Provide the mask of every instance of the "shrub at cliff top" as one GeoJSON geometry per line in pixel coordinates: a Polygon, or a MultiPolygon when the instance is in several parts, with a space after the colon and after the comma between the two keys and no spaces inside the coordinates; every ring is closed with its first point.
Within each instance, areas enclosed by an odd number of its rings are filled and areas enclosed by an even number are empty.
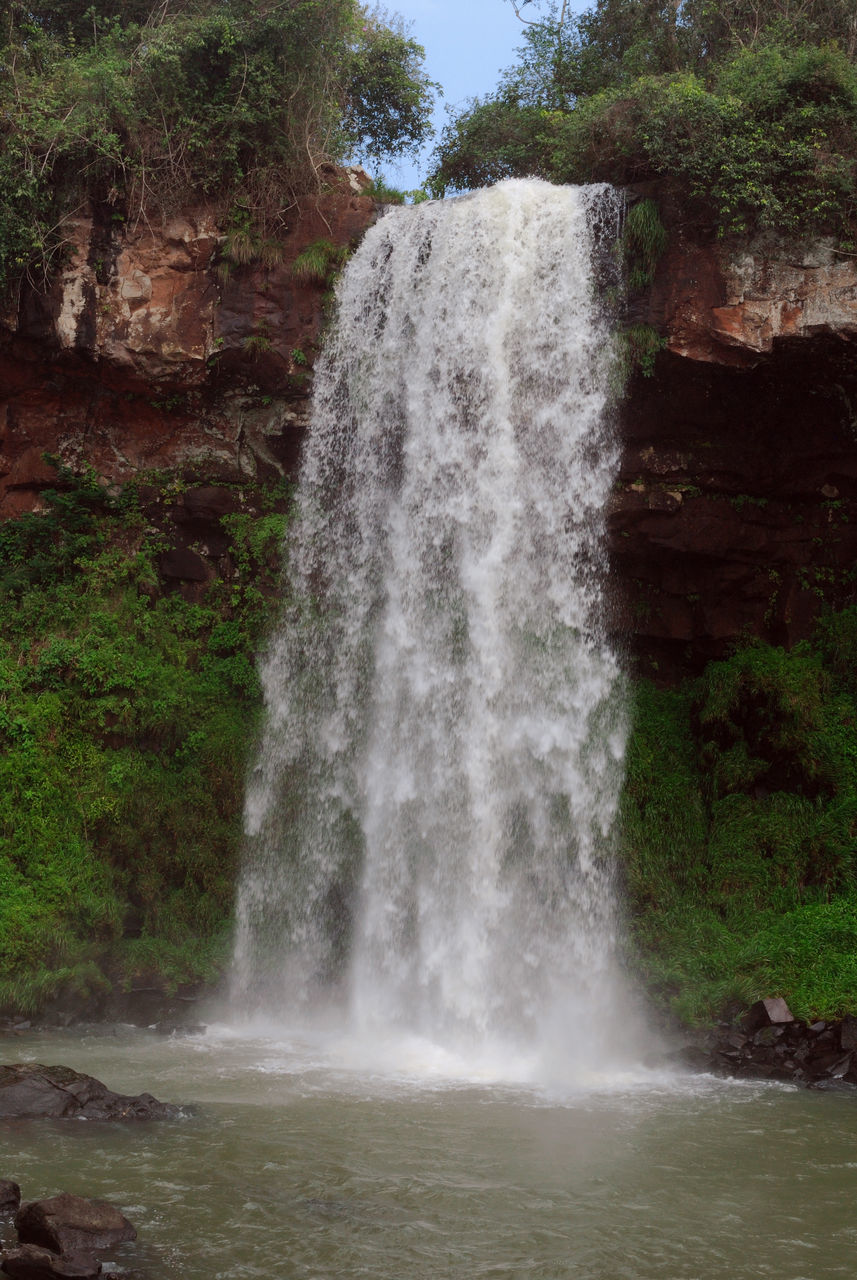
{"type": "Polygon", "coordinates": [[[496,95],[472,102],[443,132],[430,182],[435,192],[464,189],[503,177],[536,173],[557,181],[605,180],[621,184],[664,177],[677,185],[693,213],[725,235],[767,227],[789,233],[834,232],[848,249],[853,238],[857,193],[857,21],[849,0],[762,0],[746,6],[732,0],[697,3],[639,5],[635,0],[600,0],[580,16],[547,4],[528,26],[518,65],[507,72],[496,95]]]}
{"type": "Polygon", "coordinates": [[[357,156],[400,155],[418,147],[429,133],[434,86],[423,71],[423,51],[400,23],[353,0],[291,0],[269,5],[252,0],[163,0],[120,4],[115,0],[57,0],[35,4],[11,3],[0,30],[0,289],[26,271],[45,270],[62,246],[62,220],[91,198],[103,202],[117,220],[156,214],[190,200],[206,199],[226,209],[238,198],[267,233],[277,231],[292,217],[296,195],[318,188],[322,163],[357,156]]]}

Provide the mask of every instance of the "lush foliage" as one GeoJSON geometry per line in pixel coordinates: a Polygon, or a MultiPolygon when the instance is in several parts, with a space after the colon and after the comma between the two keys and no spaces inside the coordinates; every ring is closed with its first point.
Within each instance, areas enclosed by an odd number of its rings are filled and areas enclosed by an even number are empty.
{"type": "Polygon", "coordinates": [[[639,686],[623,808],[623,835],[632,938],[652,992],[682,1018],[705,1021],[729,1008],[775,993],[786,997],[797,1016],[832,1016],[857,1010],[857,706],[853,673],[857,667],[857,609],[823,621],[815,644],[786,653],[759,643],[707,668],[703,676],[677,692],[659,691],[645,683],[639,686]]]}
{"type": "Polygon", "coordinates": [[[226,517],[234,575],[213,584],[203,603],[159,591],[155,559],[163,544],[139,513],[131,491],[114,500],[89,476],[75,482],[66,472],[45,514],[24,516],[0,527],[0,771],[4,801],[0,841],[0,1005],[34,1006],[59,989],[88,989],[146,974],[177,981],[213,976],[225,957],[234,883],[245,760],[260,699],[252,656],[270,606],[258,587],[276,562],[285,517],[277,513],[226,517]]]}
{"type": "Polygon", "coordinates": [[[0,288],[26,270],[45,269],[62,246],[62,222],[88,200],[100,201],[117,220],[146,216],[195,198],[207,198],[227,209],[237,204],[250,214],[253,230],[264,239],[287,223],[297,194],[319,187],[326,162],[356,155],[403,154],[417,148],[427,136],[434,86],[423,73],[423,49],[399,26],[353,0],[292,0],[270,5],[253,0],[163,0],[158,3],[72,0],[30,5],[12,0],[0,33],[0,288]]]}
{"type": "Polygon", "coordinates": [[[577,17],[548,5],[548,13],[528,26],[519,64],[507,73],[495,96],[473,102],[445,129],[431,182],[436,192],[473,186],[505,176],[536,173],[561,181],[605,180],[624,183],[662,177],[678,184],[700,217],[713,223],[722,234],[765,228],[789,232],[834,231],[849,249],[857,201],[857,17],[845,0],[687,0],[680,4],[622,0],[598,0],[592,9],[577,17]]]}
{"type": "MultiPolygon", "coordinates": [[[[0,836],[0,1007],[36,1008],[57,992],[90,991],[143,977],[176,982],[217,975],[227,955],[244,773],[259,705],[253,656],[272,610],[271,596],[285,519],[275,507],[223,517],[232,569],[196,603],[161,590],[156,569],[163,541],[129,489],[114,498],[91,477],[62,474],[45,511],[0,525],[0,776],[5,801],[0,836]]],[[[675,692],[639,683],[622,806],[621,839],[631,959],[655,999],[683,1019],[702,1022],[763,995],[783,994],[797,1015],[834,1016],[857,1007],[857,607],[821,620],[814,643],[788,653],[760,644],[745,648],[675,692]]]]}

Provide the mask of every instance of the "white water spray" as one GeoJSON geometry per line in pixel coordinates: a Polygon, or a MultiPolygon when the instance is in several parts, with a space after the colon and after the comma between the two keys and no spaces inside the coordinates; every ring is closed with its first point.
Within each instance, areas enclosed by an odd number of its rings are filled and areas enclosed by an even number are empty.
{"type": "Polygon", "coordinates": [[[613,1005],[614,914],[609,858],[624,746],[620,672],[604,631],[604,513],[618,458],[607,411],[612,342],[594,286],[598,242],[616,239],[621,198],[608,187],[560,188],[535,181],[511,181],[466,198],[391,211],[367,235],[339,287],[337,324],[316,373],[315,405],[290,540],[284,618],[263,666],[268,725],[246,803],[247,855],[239,896],[234,992],[237,1005],[295,1018],[321,1001],[336,1001],[357,1031],[380,1037],[392,1028],[455,1046],[577,1041],[582,1017],[590,1040],[613,1005]]]}

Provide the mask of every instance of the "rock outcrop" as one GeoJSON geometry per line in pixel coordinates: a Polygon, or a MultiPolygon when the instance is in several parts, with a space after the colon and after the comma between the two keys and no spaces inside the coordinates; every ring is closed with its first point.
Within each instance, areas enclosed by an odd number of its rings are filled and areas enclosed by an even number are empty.
{"type": "MultiPolygon", "coordinates": [[[[821,608],[854,600],[857,550],[857,261],[826,242],[790,245],[773,239],[728,243],[686,226],[665,201],[670,240],[649,294],[634,303],[634,318],[656,327],[665,344],[652,377],[635,376],[619,416],[625,451],[608,523],[616,589],[614,630],[644,672],[667,681],[725,654],[737,638],[752,634],[786,646],[808,635],[821,608]]],[[[322,325],[324,282],[302,280],[292,267],[302,250],[321,239],[343,246],[357,239],[376,214],[362,176],[330,171],[327,194],[296,208],[281,262],[230,262],[227,238],[206,209],[189,210],[163,224],[126,226],[108,205],[96,208],[69,227],[69,255],[46,296],[29,289],[0,323],[0,519],[38,506],[40,492],[57,478],[46,452],[76,467],[86,462],[110,485],[170,472],[180,475],[182,492],[160,568],[166,582],[199,592],[216,571],[219,515],[241,506],[235,487],[293,473],[306,424],[311,365],[322,325]],[[206,493],[222,508],[206,516],[206,493]]]]}
{"type": "Polygon", "coordinates": [[[621,414],[624,449],[621,478],[610,513],[611,549],[620,587],[615,630],[630,641],[644,672],[668,679],[723,655],[737,638],[752,634],[786,646],[808,635],[823,604],[839,607],[854,599],[857,547],[857,259],[838,255],[829,243],[790,247],[773,241],[729,245],[691,238],[676,225],[651,292],[637,316],[660,331],[667,349],[657,358],[653,377],[636,376],[621,414]]]}
{"type": "Polygon", "coordinates": [[[686,1046],[673,1057],[690,1070],[747,1078],[780,1080],[811,1088],[857,1087],[857,1018],[847,1017],[837,1023],[819,1020],[809,1024],[793,1017],[782,999],[759,1001],[735,1024],[723,1023],[704,1036],[700,1042],[686,1046]],[[773,1013],[765,1006],[775,1006],[773,1013]]]}
{"type": "Polygon", "coordinates": [[[137,1231],[118,1209],[106,1202],[67,1193],[62,1193],[49,1199],[29,1202],[22,1205],[14,1220],[20,1243],[38,1245],[58,1254],[71,1253],[77,1251],[98,1252],[112,1248],[118,1244],[136,1239],[137,1231]]]}
{"type": "Polygon", "coordinates": [[[160,1102],[148,1093],[131,1096],[115,1093],[97,1079],[65,1067],[29,1063],[0,1066],[0,1120],[41,1118],[110,1121],[177,1119],[181,1114],[181,1109],[171,1104],[160,1102]]]}
{"type": "Polygon", "coordinates": [[[105,1201],[93,1200],[67,1193],[61,1193],[55,1197],[23,1204],[15,1217],[14,1223],[18,1236],[18,1247],[4,1251],[0,1257],[0,1269],[15,1280],[94,1280],[104,1272],[99,1254],[136,1239],[137,1231],[120,1211],[105,1201]]]}
{"type": "Polygon", "coordinates": [[[307,381],[323,318],[324,279],[306,279],[294,271],[295,261],[307,247],[322,240],[346,247],[360,236],[374,216],[374,201],[361,193],[362,181],[331,168],[325,194],[301,200],[283,240],[280,260],[257,258],[243,265],[230,257],[228,240],[208,209],[191,209],[164,222],[126,224],[110,206],[97,206],[68,224],[66,262],[46,294],[28,287],[0,318],[0,519],[35,507],[40,489],[55,483],[56,471],[42,460],[46,452],[73,466],[86,462],[113,484],[151,472],[196,467],[207,479],[231,482],[292,470],[306,416],[307,381]]]}
{"type": "Polygon", "coordinates": [[[662,259],[646,305],[647,319],[665,336],[668,350],[688,360],[745,368],[755,367],[783,341],[824,337],[857,340],[857,256],[839,251],[834,240],[784,241],[769,235],[745,241],[715,241],[688,233],[673,213],[669,245],[662,259]]]}

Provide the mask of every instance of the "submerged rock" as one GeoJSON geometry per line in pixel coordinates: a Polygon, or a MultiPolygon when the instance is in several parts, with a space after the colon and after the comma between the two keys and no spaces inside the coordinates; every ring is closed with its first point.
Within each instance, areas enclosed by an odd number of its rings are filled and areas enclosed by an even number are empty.
{"type": "Polygon", "coordinates": [[[11,1180],[5,1179],[0,1179],[0,1213],[9,1213],[17,1211],[21,1201],[21,1193],[19,1184],[11,1180]]]}
{"type": "Polygon", "coordinates": [[[16,1280],[93,1280],[101,1274],[102,1265],[91,1253],[79,1251],[59,1255],[47,1249],[30,1244],[25,1244],[20,1247],[5,1253],[0,1261],[0,1269],[16,1280]]]}
{"type": "Polygon", "coordinates": [[[82,1251],[88,1253],[112,1248],[118,1244],[136,1239],[136,1230],[118,1209],[104,1201],[89,1199],[68,1193],[62,1193],[52,1198],[25,1203],[15,1217],[15,1226],[21,1243],[39,1245],[60,1254],[71,1255],[82,1251]]]}
{"type": "Polygon", "coordinates": [[[97,1079],[62,1066],[46,1066],[39,1064],[0,1065],[0,1119],[57,1118],[81,1118],[93,1120],[131,1120],[174,1119],[180,1116],[181,1110],[173,1104],[160,1102],[148,1093],[130,1096],[115,1093],[97,1079]]]}

